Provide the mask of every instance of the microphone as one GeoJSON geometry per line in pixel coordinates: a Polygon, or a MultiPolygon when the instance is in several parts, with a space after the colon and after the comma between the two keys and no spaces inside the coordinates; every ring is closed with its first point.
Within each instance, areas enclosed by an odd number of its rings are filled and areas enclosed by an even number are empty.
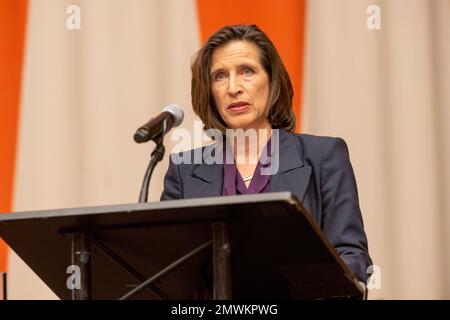
{"type": "Polygon", "coordinates": [[[164,137],[163,136],[173,128],[178,126],[182,123],[184,116],[184,112],[182,108],[174,104],[170,104],[165,107],[159,115],[151,119],[144,125],[139,128],[134,135],[134,139],[136,143],[142,143],[147,141],[152,140],[156,142],[164,137]]]}

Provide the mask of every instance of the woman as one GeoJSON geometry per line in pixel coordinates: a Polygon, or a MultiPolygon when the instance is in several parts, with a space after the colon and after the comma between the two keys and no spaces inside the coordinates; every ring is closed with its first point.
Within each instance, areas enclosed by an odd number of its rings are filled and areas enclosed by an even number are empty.
{"type": "Polygon", "coordinates": [[[303,203],[342,258],[360,281],[366,282],[368,277],[366,270],[371,264],[358,198],[356,183],[346,144],[343,139],[294,133],[295,125],[295,116],[292,110],[293,90],[289,76],[273,44],[263,32],[254,25],[225,26],[209,38],[207,42],[199,51],[192,65],[192,103],[194,111],[203,121],[205,130],[214,129],[225,135],[229,129],[256,130],[257,147],[252,148],[250,142],[244,139],[244,147],[240,149],[236,135],[227,135],[226,153],[233,152],[234,159],[244,158],[244,161],[208,164],[176,164],[171,160],[164,182],[163,200],[267,192],[290,191],[303,203]],[[271,156],[276,149],[277,165],[271,174],[263,174],[262,169],[268,165],[262,161],[264,150],[271,156]],[[255,157],[261,161],[248,161],[255,157]]]}

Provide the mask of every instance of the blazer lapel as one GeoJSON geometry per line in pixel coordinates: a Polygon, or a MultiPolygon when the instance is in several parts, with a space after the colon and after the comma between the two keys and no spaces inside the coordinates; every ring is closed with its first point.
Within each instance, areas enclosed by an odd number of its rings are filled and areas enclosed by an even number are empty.
{"type": "MultiPolygon", "coordinates": [[[[279,129],[279,134],[278,145],[272,143],[271,155],[275,155],[278,151],[278,161],[279,165],[278,170],[270,179],[269,192],[291,191],[299,200],[303,201],[309,184],[312,168],[304,163],[302,156],[303,152],[300,144],[297,138],[283,129],[279,129]]],[[[193,176],[189,176],[185,178],[184,198],[192,198],[218,196],[222,195],[223,183],[223,164],[217,164],[210,160],[205,159],[205,163],[198,165],[193,172],[193,176]]]]}
{"type": "MultiPolygon", "coordinates": [[[[204,159],[204,163],[201,164],[196,167],[193,172],[193,176],[189,176],[185,178],[184,198],[193,198],[206,197],[219,196],[222,194],[223,182],[223,164],[219,164],[215,163],[210,159],[204,159]]],[[[207,157],[211,159],[211,156],[207,157]]]]}
{"type": "MultiPolygon", "coordinates": [[[[278,145],[279,165],[278,172],[271,176],[270,185],[270,192],[289,191],[295,195],[300,201],[303,201],[309,184],[312,168],[309,166],[304,164],[302,157],[303,151],[299,142],[295,135],[289,133],[283,129],[279,129],[279,141],[278,145]]],[[[271,153],[276,152],[277,147],[271,153]]]]}

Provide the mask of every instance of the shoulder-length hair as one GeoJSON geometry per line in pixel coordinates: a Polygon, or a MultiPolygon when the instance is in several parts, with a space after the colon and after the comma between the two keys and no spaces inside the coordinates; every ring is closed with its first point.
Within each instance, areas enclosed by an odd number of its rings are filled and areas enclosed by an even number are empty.
{"type": "Polygon", "coordinates": [[[295,115],[292,108],[293,89],[289,75],[274,45],[264,32],[263,32],[255,25],[233,25],[223,27],[210,37],[202,48],[197,53],[194,59],[191,67],[192,71],[191,92],[192,104],[194,112],[200,117],[204,124],[204,130],[213,129],[218,129],[221,133],[225,133],[227,126],[220,115],[215,104],[211,91],[211,75],[210,75],[212,55],[215,49],[223,46],[232,41],[237,40],[247,41],[254,44],[258,47],[261,63],[269,77],[270,85],[270,91],[268,100],[267,119],[273,128],[283,128],[289,132],[295,132],[295,115]]]}

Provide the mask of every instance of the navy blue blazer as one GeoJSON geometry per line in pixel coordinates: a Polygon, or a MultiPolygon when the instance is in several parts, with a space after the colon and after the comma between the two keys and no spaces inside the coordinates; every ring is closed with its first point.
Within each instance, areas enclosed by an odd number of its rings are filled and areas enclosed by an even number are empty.
{"type": "MultiPolygon", "coordinates": [[[[346,143],[344,139],[303,134],[292,134],[280,128],[279,135],[279,169],[277,174],[271,176],[269,192],[289,191],[302,201],[304,206],[310,213],[344,261],[354,273],[359,280],[366,282],[368,277],[366,270],[372,263],[368,250],[368,246],[359,205],[357,187],[346,143]]],[[[169,167],[164,179],[164,189],[160,200],[179,199],[220,196],[223,188],[223,164],[176,164],[169,160],[169,167]]],[[[186,151],[193,154],[194,150],[186,151]]]]}

